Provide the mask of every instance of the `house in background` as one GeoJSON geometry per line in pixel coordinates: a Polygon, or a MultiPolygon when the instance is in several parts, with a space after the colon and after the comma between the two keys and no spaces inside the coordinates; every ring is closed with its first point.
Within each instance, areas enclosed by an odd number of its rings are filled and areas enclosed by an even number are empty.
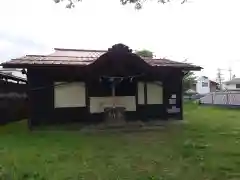
{"type": "Polygon", "coordinates": [[[224,89],[227,90],[240,90],[240,78],[235,78],[229,81],[224,82],[223,85],[224,89]]]}
{"type": "Polygon", "coordinates": [[[160,119],[165,120],[172,119],[183,119],[182,96],[182,80],[186,71],[197,70],[201,70],[201,67],[185,63],[177,62],[166,59],[160,59],[144,58],[137,55],[130,49],[126,46],[122,44],[117,44],[106,50],[88,50],[66,49],[56,49],[51,55],[29,55],[1,64],[6,68],[21,68],[26,69],[28,84],[30,115],[29,124],[34,125],[56,123],[67,123],[71,121],[89,123],[106,123],[106,113],[109,109],[113,110],[117,108],[124,108],[124,121],[148,121],[154,119],[160,119]]]}
{"type": "Polygon", "coordinates": [[[196,84],[196,92],[199,94],[207,94],[211,92],[217,92],[215,91],[219,90],[219,84],[216,82],[211,80],[207,77],[206,76],[202,76],[198,78],[196,84]]]}

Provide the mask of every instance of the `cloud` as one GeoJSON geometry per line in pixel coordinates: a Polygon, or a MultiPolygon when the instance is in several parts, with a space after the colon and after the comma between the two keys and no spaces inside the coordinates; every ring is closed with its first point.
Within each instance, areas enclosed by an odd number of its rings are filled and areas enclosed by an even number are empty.
{"type": "Polygon", "coordinates": [[[14,34],[1,31],[0,32],[0,40],[3,42],[8,42],[9,44],[22,45],[29,47],[36,48],[40,48],[38,47],[42,48],[46,46],[45,45],[40,43],[38,43],[31,39],[28,39],[28,37],[25,37],[21,35],[14,34]]]}
{"type": "Polygon", "coordinates": [[[33,40],[23,36],[6,32],[0,31],[0,57],[1,62],[4,61],[11,59],[9,58],[14,58],[20,56],[31,53],[35,53],[39,54],[41,52],[47,52],[49,49],[46,45],[36,42],[33,40]]]}

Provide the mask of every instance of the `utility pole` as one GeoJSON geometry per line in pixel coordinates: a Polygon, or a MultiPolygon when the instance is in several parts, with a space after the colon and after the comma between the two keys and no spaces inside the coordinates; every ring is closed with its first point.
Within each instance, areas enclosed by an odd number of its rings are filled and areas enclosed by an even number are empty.
{"type": "Polygon", "coordinates": [[[218,71],[217,74],[217,80],[219,84],[220,88],[221,91],[222,89],[222,79],[223,81],[221,70],[223,69],[218,68],[217,71],[218,71]]]}
{"type": "Polygon", "coordinates": [[[232,80],[232,71],[231,66],[228,71],[229,71],[230,79],[228,80],[232,80]]]}

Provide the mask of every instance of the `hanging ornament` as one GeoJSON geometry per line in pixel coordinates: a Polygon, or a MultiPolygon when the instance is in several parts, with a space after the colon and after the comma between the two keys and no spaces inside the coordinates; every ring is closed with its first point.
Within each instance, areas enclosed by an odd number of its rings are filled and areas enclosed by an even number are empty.
{"type": "Polygon", "coordinates": [[[130,82],[133,82],[133,77],[131,77],[130,80],[130,82]]]}
{"type": "Polygon", "coordinates": [[[112,77],[110,77],[110,81],[113,82],[114,80],[114,78],[112,77]]]}

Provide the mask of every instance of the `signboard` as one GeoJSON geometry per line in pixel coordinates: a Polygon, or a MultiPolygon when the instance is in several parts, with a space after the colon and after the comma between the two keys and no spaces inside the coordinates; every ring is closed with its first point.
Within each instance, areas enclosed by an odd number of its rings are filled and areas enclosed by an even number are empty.
{"type": "Polygon", "coordinates": [[[178,113],[180,112],[180,108],[175,107],[177,106],[172,106],[172,108],[167,109],[167,111],[169,114],[178,113]]]}

